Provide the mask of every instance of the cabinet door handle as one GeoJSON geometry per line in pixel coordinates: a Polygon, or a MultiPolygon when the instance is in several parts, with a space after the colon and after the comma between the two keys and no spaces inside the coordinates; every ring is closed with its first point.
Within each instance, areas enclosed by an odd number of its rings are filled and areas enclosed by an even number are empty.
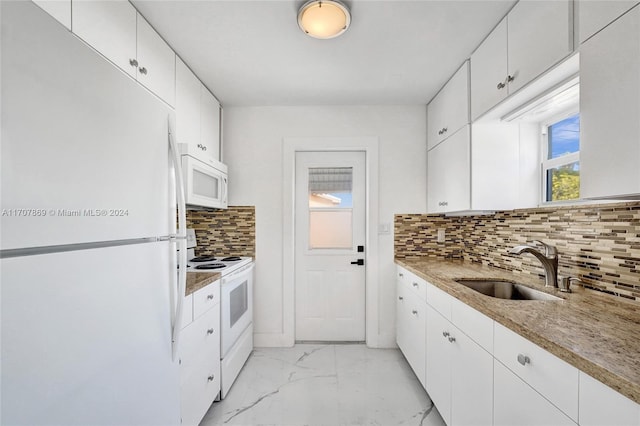
{"type": "Polygon", "coordinates": [[[147,69],[145,67],[141,67],[140,69],[139,67],[139,72],[144,75],[148,74],[147,73],[147,69]]]}
{"type": "Polygon", "coordinates": [[[515,76],[508,75],[507,80],[508,83],[513,82],[515,80],[515,76]]]}
{"type": "Polygon", "coordinates": [[[402,301],[405,299],[401,296],[400,296],[397,298],[401,301],[402,301]]]}
{"type": "Polygon", "coordinates": [[[437,203],[439,204],[437,205],[442,206],[448,206],[448,202],[446,201],[441,201],[437,203]]]}
{"type": "Polygon", "coordinates": [[[418,313],[417,310],[412,310],[412,314],[417,316],[418,313]]]}
{"type": "Polygon", "coordinates": [[[135,59],[131,58],[129,61],[129,64],[134,67],[137,67],[138,65],[138,61],[135,59]]]}
{"type": "Polygon", "coordinates": [[[524,366],[527,364],[530,364],[531,359],[527,356],[522,354],[518,354],[517,359],[520,364],[524,366]]]}
{"type": "Polygon", "coordinates": [[[211,300],[215,297],[214,296],[213,294],[209,294],[208,296],[207,294],[207,299],[210,300],[211,300]]]}
{"type": "Polygon", "coordinates": [[[210,375],[209,377],[208,375],[208,381],[210,382],[214,380],[215,379],[214,375],[210,375]]]}
{"type": "Polygon", "coordinates": [[[198,144],[197,147],[203,151],[206,151],[207,149],[207,147],[202,144],[198,144]]]}
{"type": "Polygon", "coordinates": [[[418,283],[417,282],[413,282],[412,285],[417,288],[419,287],[418,283]]]}
{"type": "Polygon", "coordinates": [[[214,329],[212,328],[211,328],[207,330],[207,334],[210,335],[214,333],[214,329]]]}
{"type": "Polygon", "coordinates": [[[500,90],[506,87],[506,84],[503,82],[499,82],[497,85],[497,89],[500,90]]]}
{"type": "Polygon", "coordinates": [[[404,277],[403,273],[399,273],[399,277],[403,278],[404,277]]]}
{"type": "Polygon", "coordinates": [[[456,338],[455,340],[455,337],[451,336],[452,337],[448,337],[448,341],[451,343],[455,342],[456,338]]]}
{"type": "Polygon", "coordinates": [[[443,331],[442,334],[445,338],[451,335],[450,334],[450,333],[446,331],[443,331]]]}

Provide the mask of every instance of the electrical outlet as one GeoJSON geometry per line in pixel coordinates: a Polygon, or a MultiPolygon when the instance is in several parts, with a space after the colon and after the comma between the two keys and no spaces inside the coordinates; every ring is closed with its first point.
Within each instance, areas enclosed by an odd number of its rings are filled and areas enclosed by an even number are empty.
{"type": "Polygon", "coordinates": [[[438,229],[437,232],[437,242],[442,243],[446,242],[445,241],[445,229],[438,229]]]}

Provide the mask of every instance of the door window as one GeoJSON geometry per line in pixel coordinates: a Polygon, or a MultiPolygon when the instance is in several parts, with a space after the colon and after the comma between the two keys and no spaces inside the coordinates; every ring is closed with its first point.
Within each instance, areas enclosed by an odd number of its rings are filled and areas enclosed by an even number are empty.
{"type": "Polygon", "coordinates": [[[351,249],[353,245],[353,212],[352,191],[353,167],[337,167],[335,168],[309,168],[309,245],[309,249],[351,249]]]}

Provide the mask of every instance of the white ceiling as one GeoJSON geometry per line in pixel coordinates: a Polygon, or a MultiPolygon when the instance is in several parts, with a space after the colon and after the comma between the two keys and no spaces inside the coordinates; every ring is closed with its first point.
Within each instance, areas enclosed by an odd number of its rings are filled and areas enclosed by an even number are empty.
{"type": "Polygon", "coordinates": [[[337,105],[426,104],[513,5],[516,0],[412,0],[361,0],[345,1],[352,13],[352,25],[346,33],[336,39],[320,40],[304,35],[297,26],[297,11],[304,0],[199,0],[134,0],[132,2],[224,105],[262,106],[266,105],[337,105]]]}

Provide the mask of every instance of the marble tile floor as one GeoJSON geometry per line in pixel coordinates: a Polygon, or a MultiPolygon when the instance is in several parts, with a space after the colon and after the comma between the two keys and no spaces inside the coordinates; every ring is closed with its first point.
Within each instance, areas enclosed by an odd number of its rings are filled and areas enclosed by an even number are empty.
{"type": "Polygon", "coordinates": [[[202,421],[200,426],[229,425],[327,426],[358,425],[370,425],[389,426],[395,425],[444,426],[444,422],[399,350],[395,349],[370,349],[363,345],[331,345],[299,344],[292,348],[256,348],[224,401],[214,403],[202,421]]]}

